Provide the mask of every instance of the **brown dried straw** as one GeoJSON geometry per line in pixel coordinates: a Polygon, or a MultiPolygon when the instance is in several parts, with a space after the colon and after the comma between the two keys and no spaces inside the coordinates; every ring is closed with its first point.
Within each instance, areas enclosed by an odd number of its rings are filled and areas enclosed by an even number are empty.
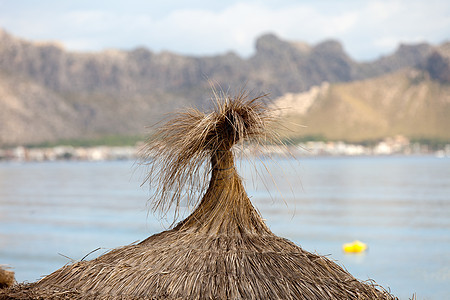
{"type": "Polygon", "coordinates": [[[0,289],[8,287],[13,285],[15,281],[14,276],[14,272],[6,270],[7,269],[2,268],[2,266],[0,266],[0,289]]]}
{"type": "Polygon", "coordinates": [[[263,97],[250,98],[247,93],[241,93],[233,98],[223,94],[215,96],[215,111],[205,114],[193,109],[180,114],[163,125],[148,145],[146,156],[152,165],[148,179],[152,184],[157,183],[154,199],[154,208],[166,211],[173,205],[178,208],[185,197],[195,204],[191,187],[200,182],[199,189],[207,189],[194,212],[172,229],[153,235],[140,243],[115,249],[91,261],[81,261],[64,267],[35,283],[15,290],[17,300],[22,292],[33,299],[44,297],[85,299],[396,299],[385,290],[369,282],[361,282],[328,258],[307,252],[291,242],[272,233],[252,205],[234,166],[233,146],[246,140],[253,140],[262,144],[277,137],[266,129],[273,118],[263,101],[263,97]],[[209,168],[200,168],[207,160],[211,163],[209,168]]]}
{"type": "Polygon", "coordinates": [[[150,164],[150,170],[147,179],[153,189],[153,209],[166,213],[174,205],[176,214],[183,200],[190,207],[195,207],[199,200],[198,195],[204,193],[209,184],[213,165],[205,165],[220,151],[224,152],[242,145],[244,141],[261,146],[271,143],[281,143],[276,132],[272,130],[274,117],[263,101],[266,94],[252,99],[244,90],[236,97],[232,98],[222,93],[215,92],[215,96],[213,100],[214,108],[210,113],[205,113],[193,108],[178,113],[159,128],[154,134],[144,150],[143,155],[150,164]]]}

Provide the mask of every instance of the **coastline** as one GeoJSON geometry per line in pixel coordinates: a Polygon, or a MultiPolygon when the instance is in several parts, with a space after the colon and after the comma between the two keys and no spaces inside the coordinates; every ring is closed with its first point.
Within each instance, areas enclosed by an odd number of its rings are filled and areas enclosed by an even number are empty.
{"type": "MultiPolygon", "coordinates": [[[[450,144],[438,150],[431,149],[426,145],[395,140],[385,140],[371,147],[355,144],[350,144],[342,142],[330,142],[314,141],[287,146],[265,146],[263,149],[249,146],[243,154],[247,156],[304,157],[319,156],[417,156],[433,156],[441,158],[450,157],[450,144]]],[[[63,145],[52,147],[27,147],[21,146],[10,148],[0,149],[0,161],[13,162],[68,161],[103,161],[134,160],[138,159],[142,143],[139,143],[134,146],[108,146],[76,147],[63,145]]]]}

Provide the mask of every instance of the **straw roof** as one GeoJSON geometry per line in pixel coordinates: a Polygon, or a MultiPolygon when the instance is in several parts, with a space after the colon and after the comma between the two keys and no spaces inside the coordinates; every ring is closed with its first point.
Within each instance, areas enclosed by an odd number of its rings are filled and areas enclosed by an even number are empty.
{"type": "Polygon", "coordinates": [[[389,293],[369,282],[361,282],[328,258],[307,252],[290,241],[273,234],[250,202],[234,164],[233,146],[249,139],[260,143],[277,138],[269,129],[272,116],[263,101],[263,97],[250,98],[245,92],[234,98],[224,95],[216,96],[217,102],[214,110],[206,114],[196,110],[186,111],[171,119],[160,128],[155,137],[148,143],[146,152],[151,165],[148,181],[157,185],[153,197],[154,209],[166,212],[172,207],[176,211],[184,200],[197,208],[184,220],[171,229],[154,235],[139,243],[115,249],[91,261],[81,261],[64,267],[45,277],[38,282],[11,290],[10,295],[15,295],[13,299],[34,298],[127,299],[395,299],[389,293]],[[205,192],[197,201],[193,198],[199,190],[205,192]],[[209,161],[209,167],[201,168],[205,161],[209,161]]]}
{"type": "Polygon", "coordinates": [[[13,285],[15,281],[14,276],[14,272],[6,270],[0,266],[0,289],[8,287],[13,285]]]}

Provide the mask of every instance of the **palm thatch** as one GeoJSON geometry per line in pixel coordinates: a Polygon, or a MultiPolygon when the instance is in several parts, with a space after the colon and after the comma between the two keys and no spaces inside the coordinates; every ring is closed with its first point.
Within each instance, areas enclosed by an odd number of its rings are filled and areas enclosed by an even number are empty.
{"type": "Polygon", "coordinates": [[[243,145],[244,140],[252,140],[262,144],[277,137],[268,129],[273,118],[262,97],[250,98],[245,92],[234,98],[224,95],[216,95],[216,105],[213,111],[206,114],[196,110],[188,110],[171,119],[158,130],[154,139],[150,140],[145,152],[151,166],[148,181],[156,187],[153,196],[155,210],[166,212],[173,206],[176,212],[183,200],[198,207],[191,214],[172,229],[154,235],[139,243],[115,249],[91,261],[82,261],[64,267],[35,283],[15,291],[16,299],[20,299],[20,291],[30,297],[76,298],[85,299],[256,299],[395,299],[391,294],[369,282],[361,282],[328,258],[307,252],[290,241],[273,234],[250,202],[235,168],[233,151],[237,144],[243,145]],[[197,205],[195,197],[202,190],[203,196],[197,205]]]}
{"type": "Polygon", "coordinates": [[[14,276],[14,272],[6,270],[0,266],[0,289],[12,286],[13,285],[15,281],[14,276]]]}

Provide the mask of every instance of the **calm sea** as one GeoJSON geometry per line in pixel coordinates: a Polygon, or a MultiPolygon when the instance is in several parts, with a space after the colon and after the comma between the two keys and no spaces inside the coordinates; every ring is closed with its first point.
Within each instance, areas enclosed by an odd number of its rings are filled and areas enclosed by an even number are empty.
{"type": "MultiPolygon", "coordinates": [[[[249,196],[275,234],[288,238],[308,251],[328,255],[360,280],[373,279],[403,299],[408,299],[415,291],[419,299],[447,299],[450,292],[450,159],[429,157],[351,157],[347,158],[321,157],[315,158],[264,160],[252,164],[246,161],[239,163],[240,173],[244,179],[249,196]],[[369,251],[359,255],[344,254],[341,249],[342,244],[357,239],[369,244],[369,251]],[[270,176],[265,175],[268,168],[270,176]]],[[[149,213],[147,202],[149,187],[141,185],[145,175],[145,168],[137,166],[130,161],[89,163],[85,162],[17,163],[0,163],[0,264],[6,264],[16,272],[16,280],[32,282],[70,262],[83,259],[92,250],[102,248],[85,258],[91,259],[112,248],[129,244],[166,229],[172,221],[149,213]]]]}

